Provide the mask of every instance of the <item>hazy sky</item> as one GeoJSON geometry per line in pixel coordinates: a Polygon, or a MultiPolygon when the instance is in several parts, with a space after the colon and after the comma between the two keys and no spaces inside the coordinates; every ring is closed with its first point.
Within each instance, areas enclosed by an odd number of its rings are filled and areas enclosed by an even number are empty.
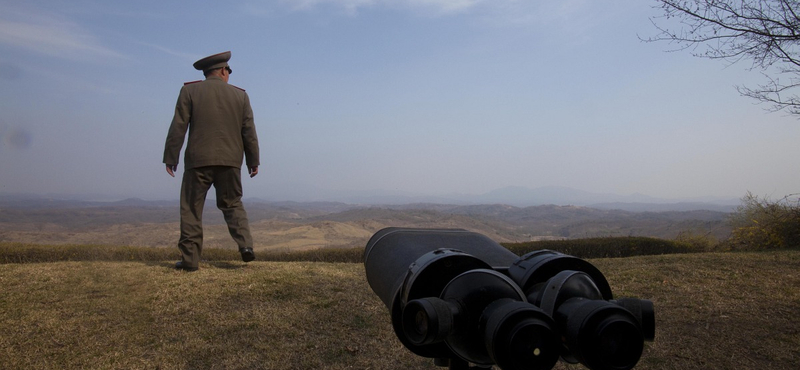
{"type": "Polygon", "coordinates": [[[770,113],[736,92],[735,85],[755,86],[762,76],[746,67],[692,57],[689,52],[666,52],[676,45],[641,42],[639,37],[656,35],[650,19],[660,14],[653,0],[598,0],[232,0],[227,2],[74,0],[0,1],[0,192],[87,194],[154,199],[177,198],[181,179],[168,177],[161,162],[164,142],[181,84],[203,78],[191,65],[201,57],[231,49],[232,83],[247,90],[253,106],[261,148],[261,173],[254,179],[244,178],[245,196],[279,200],[297,200],[331,191],[384,191],[408,194],[478,194],[507,186],[563,186],[590,191],[674,198],[704,196],[742,197],[747,191],[776,198],[800,191],[800,120],[783,113],[770,113]]]}

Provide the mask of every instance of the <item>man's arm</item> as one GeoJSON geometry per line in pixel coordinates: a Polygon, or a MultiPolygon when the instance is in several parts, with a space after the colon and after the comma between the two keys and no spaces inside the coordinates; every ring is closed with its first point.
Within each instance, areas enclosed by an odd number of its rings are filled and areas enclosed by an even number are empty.
{"type": "MultiPolygon", "coordinates": [[[[258,139],[254,122],[252,109],[250,103],[248,95],[245,92],[244,99],[244,106],[243,119],[241,131],[245,160],[248,169],[257,168],[260,164],[258,139]]],[[[250,170],[252,176],[254,176],[250,170]]]]}
{"type": "MultiPolygon", "coordinates": [[[[166,170],[167,172],[170,176],[175,177],[175,175],[174,173],[177,169],[177,165],[166,164],[166,170]]],[[[256,171],[257,173],[257,168],[256,171]]]]}
{"type": "Polygon", "coordinates": [[[170,126],[166,140],[163,159],[163,163],[168,167],[172,166],[173,173],[176,168],[179,158],[181,149],[184,143],[185,137],[191,118],[191,114],[192,104],[189,95],[184,86],[181,90],[177,101],[174,116],[170,126]]]}

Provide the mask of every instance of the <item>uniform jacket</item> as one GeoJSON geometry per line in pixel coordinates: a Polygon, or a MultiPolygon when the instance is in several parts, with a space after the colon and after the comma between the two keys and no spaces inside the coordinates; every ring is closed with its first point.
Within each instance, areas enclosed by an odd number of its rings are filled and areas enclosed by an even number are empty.
{"type": "Polygon", "coordinates": [[[217,76],[209,76],[206,80],[193,83],[187,83],[181,88],[174,114],[167,136],[163,159],[163,163],[170,165],[177,165],[186,134],[188,129],[188,140],[184,156],[185,169],[209,166],[222,166],[241,167],[244,156],[248,167],[259,166],[259,146],[250,101],[245,91],[227,83],[217,76]]]}

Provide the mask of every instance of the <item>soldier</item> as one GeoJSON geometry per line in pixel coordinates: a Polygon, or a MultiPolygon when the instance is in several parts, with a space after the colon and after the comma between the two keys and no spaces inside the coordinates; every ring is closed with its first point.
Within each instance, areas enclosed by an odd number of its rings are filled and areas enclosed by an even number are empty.
{"type": "Polygon", "coordinates": [[[175,269],[196,271],[201,257],[203,232],[202,223],[203,208],[207,192],[213,183],[216,193],[217,207],[222,211],[232,237],[237,244],[244,263],[255,259],[247,215],[241,201],[242,194],[241,167],[244,158],[251,178],[258,174],[259,158],[259,147],[249,98],[244,90],[227,83],[232,72],[228,62],[232,54],[228,51],[203,58],[193,64],[194,68],[203,71],[205,80],[186,83],[181,89],[166,140],[163,160],[168,174],[174,178],[186,132],[189,131],[184,157],[185,167],[180,196],[181,236],[178,245],[183,258],[175,264],[175,269]]]}

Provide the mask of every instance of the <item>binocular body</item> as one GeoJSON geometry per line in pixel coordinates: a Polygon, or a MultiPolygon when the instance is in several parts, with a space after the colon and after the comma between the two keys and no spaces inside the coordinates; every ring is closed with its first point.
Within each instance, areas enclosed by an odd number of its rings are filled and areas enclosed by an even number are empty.
{"type": "Polygon", "coordinates": [[[436,365],[465,370],[470,364],[485,368],[495,365],[504,370],[551,369],[559,358],[570,363],[581,363],[592,370],[611,369],[627,370],[635,367],[643,350],[643,341],[654,339],[655,323],[652,301],[635,299],[613,300],[611,289],[603,274],[587,261],[549,250],[535,251],[520,257],[483,235],[460,229],[432,229],[386,228],[374,234],[365,247],[364,262],[368,284],[389,310],[394,332],[406,348],[418,355],[435,359],[436,365]]]}

